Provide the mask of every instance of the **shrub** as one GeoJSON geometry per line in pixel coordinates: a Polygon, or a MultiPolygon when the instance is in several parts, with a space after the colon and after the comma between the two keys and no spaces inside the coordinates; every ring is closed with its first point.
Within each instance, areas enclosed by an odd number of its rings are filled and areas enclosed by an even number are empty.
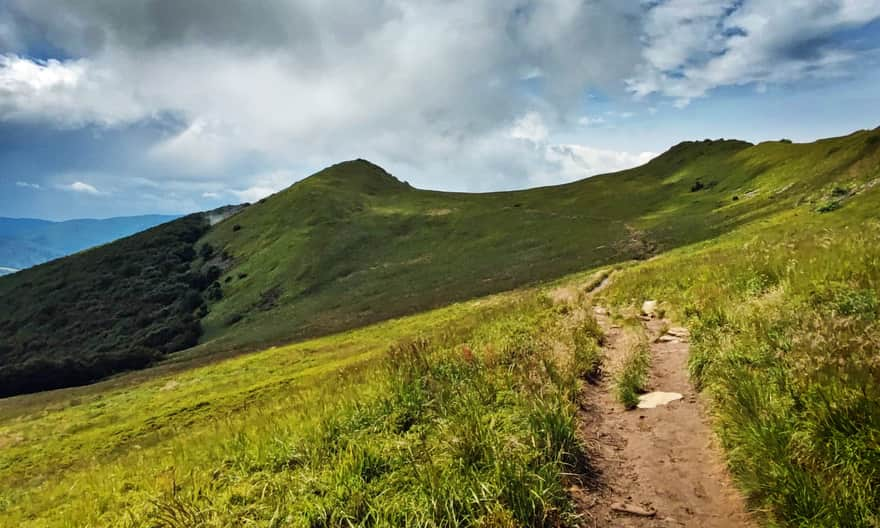
{"type": "Polygon", "coordinates": [[[206,261],[210,259],[214,254],[214,248],[211,244],[206,242],[201,247],[199,251],[199,255],[202,259],[206,261]]]}
{"type": "Polygon", "coordinates": [[[836,211],[842,207],[842,202],[839,200],[829,200],[824,203],[819,207],[817,208],[817,212],[822,213],[826,213],[836,211]]]}

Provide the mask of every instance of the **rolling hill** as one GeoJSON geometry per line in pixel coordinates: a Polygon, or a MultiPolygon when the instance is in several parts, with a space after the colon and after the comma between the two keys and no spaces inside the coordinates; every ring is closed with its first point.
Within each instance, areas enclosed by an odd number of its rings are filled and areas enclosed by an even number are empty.
{"type": "MultiPolygon", "coordinates": [[[[111,355],[88,354],[105,341],[121,347],[157,332],[170,340],[205,327],[198,346],[182,351],[144,347],[161,365],[90,386],[0,399],[0,524],[14,526],[231,526],[245,522],[258,526],[581,526],[604,500],[594,449],[607,448],[617,460],[621,446],[595,434],[597,406],[637,424],[641,442],[659,442],[656,420],[670,421],[675,408],[625,413],[620,402],[595,399],[597,387],[644,391],[649,369],[669,370],[662,340],[644,329],[673,323],[687,327],[690,360],[676,371],[705,393],[715,437],[690,438],[698,444],[722,445],[730,471],[754,515],[754,526],[876,526],[880,509],[877,438],[880,430],[880,220],[880,129],[808,144],[707,142],[681,144],[644,167],[561,186],[509,193],[467,195],[415,190],[365,161],[346,161],[211,226],[208,215],[193,215],[122,240],[0,280],[0,297],[16,300],[25,335],[4,311],[0,332],[24,339],[23,356],[4,356],[4,367],[44,351],[65,351],[72,365],[106,364],[111,355]],[[607,357],[615,345],[638,359],[629,378],[607,357]],[[644,299],[656,299],[658,318],[646,322],[638,315],[644,299]],[[403,317],[394,314],[468,297],[476,298],[403,317]],[[353,330],[281,344],[287,340],[347,325],[353,330]],[[88,314],[56,327],[43,314],[51,315],[88,314]],[[70,308],[63,303],[83,292],[99,292],[70,308]],[[273,343],[251,354],[221,354],[260,347],[259,343],[273,343]],[[87,336],[89,347],[62,346],[87,336]],[[57,340],[45,348],[30,335],[57,340]],[[163,331],[180,320],[190,327],[163,331]],[[509,290],[481,298],[479,291],[509,290]],[[388,320],[360,327],[373,317],[388,320]]],[[[681,451],[674,459],[643,456],[663,480],[695,454],[681,451]]],[[[707,502],[709,498],[685,480],[683,491],[707,502]]],[[[676,429],[675,437],[698,435],[690,429],[676,429]]]]}
{"type": "Polygon", "coordinates": [[[182,219],[122,241],[0,279],[0,295],[13,301],[0,306],[0,330],[3,379],[37,379],[46,366],[81,375],[52,377],[53,382],[15,389],[8,382],[4,394],[88,382],[121,369],[140,366],[201,341],[187,356],[246,350],[347,329],[549,279],[604,264],[648,258],[663,251],[708,239],[798,206],[810,207],[813,215],[831,211],[868,189],[876,177],[880,131],[874,130],[802,145],[783,141],[753,145],[737,140],[683,142],[642,167],[564,185],[520,191],[482,194],[448,193],[415,189],[364,159],[332,166],[209,227],[206,220],[182,219]],[[161,243],[181,244],[177,262],[164,264],[161,243]],[[122,248],[151,248],[146,262],[122,248]],[[100,315],[86,325],[79,321],[88,310],[100,315]],[[159,236],[162,231],[186,233],[182,239],[159,236]],[[104,287],[129,293],[102,296],[104,287]],[[89,347],[79,347],[87,333],[89,347]],[[76,299],[86,296],[88,309],[76,299]],[[162,321],[189,321],[181,326],[162,321]]]}
{"type": "Polygon", "coordinates": [[[179,217],[168,215],[146,215],[142,216],[120,217],[104,219],[80,219],[57,222],[34,219],[12,218],[0,218],[0,275],[5,268],[9,272],[26,268],[115,240],[172,220],[179,217]]]}
{"type": "Polygon", "coordinates": [[[874,131],[801,145],[781,141],[754,145],[739,141],[706,141],[681,143],[642,167],[564,185],[513,192],[481,194],[446,193],[413,189],[371,163],[359,159],[330,167],[257,204],[211,229],[202,242],[232,257],[221,277],[223,299],[209,302],[209,314],[202,320],[209,349],[271,343],[333,332],[559,276],[598,265],[650,257],[668,249],[703,240],[801,203],[847,198],[831,196],[837,182],[854,190],[871,176],[880,132],[874,131]]]}

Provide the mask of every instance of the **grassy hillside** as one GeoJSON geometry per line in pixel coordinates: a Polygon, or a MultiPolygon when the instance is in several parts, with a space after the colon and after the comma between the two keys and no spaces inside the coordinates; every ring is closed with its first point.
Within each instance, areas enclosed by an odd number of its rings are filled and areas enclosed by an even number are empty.
{"type": "MultiPolygon", "coordinates": [[[[207,307],[198,312],[205,335],[189,356],[256,348],[335,332],[561,276],[590,267],[648,257],[673,248],[711,238],[805,202],[829,210],[846,201],[868,175],[880,132],[865,132],[803,145],[779,141],[754,146],[740,141],[706,141],[682,143],[642,167],[559,186],[504,193],[468,194],[416,190],[363,159],[339,164],[318,173],[212,227],[196,246],[200,259],[190,263],[193,274],[208,278],[207,307]]],[[[113,315],[132,331],[93,335],[91,347],[110,349],[132,340],[137,316],[116,304],[113,315]]],[[[22,306],[41,306],[74,321],[73,305],[50,295],[31,302],[33,290],[17,290],[22,306]]],[[[18,347],[15,362],[49,355],[46,342],[31,338],[27,349],[18,347]]],[[[44,268],[34,282],[26,275],[14,281],[47,284],[62,281],[61,272],[44,268]]],[[[28,317],[32,335],[53,335],[49,318],[28,317]]],[[[9,327],[19,334],[21,319],[9,327]]]]}
{"type": "Polygon", "coordinates": [[[880,523],[880,312],[880,156],[876,152],[861,166],[842,173],[839,185],[849,190],[848,199],[833,207],[805,203],[769,219],[709,242],[664,254],[651,262],[629,267],[616,274],[614,284],[604,294],[607,301],[632,314],[646,297],[663,301],[660,306],[691,327],[693,344],[689,366],[693,381],[712,396],[718,433],[728,454],[731,471],[756,508],[768,513],[770,525],[792,526],[874,527],[880,523]]]}
{"type": "Polygon", "coordinates": [[[232,347],[244,344],[264,344],[336,331],[558,276],[597,265],[651,256],[661,251],[712,237],[790,206],[794,200],[822,199],[823,188],[838,177],[839,172],[864,158],[867,140],[878,134],[867,132],[805,146],[779,142],[753,146],[736,140],[683,143],[643,167],[560,186],[505,193],[463,194],[416,190],[390,176],[380,168],[361,160],[335,165],[251,207],[233,219],[217,225],[203,241],[232,255],[234,264],[221,278],[223,300],[211,303],[204,325],[210,347],[232,347]]]}
{"type": "MultiPolygon", "coordinates": [[[[349,332],[278,347],[181,372],[149,371],[123,385],[112,383],[0,400],[0,525],[53,526],[378,526],[574,526],[568,488],[590,469],[577,438],[573,394],[595,366],[597,333],[581,298],[557,307],[548,302],[550,284],[466,302],[349,332]]],[[[626,237],[609,260],[669,249],[649,260],[620,262],[601,298],[619,315],[635,314],[644,298],[659,299],[661,309],[693,330],[692,376],[714,401],[715,423],[737,481],[770,526],[877,526],[880,503],[877,450],[880,427],[880,376],[876,367],[880,305],[880,131],[806,144],[768,143],[752,147],[731,144],[700,171],[701,190],[692,163],[675,170],[678,157],[711,144],[686,144],[654,163],[671,171],[653,177],[642,168],[620,175],[639,213],[624,223],[648,236],[626,237]],[[672,201],[638,188],[639,181],[676,197],[672,201]]],[[[204,240],[235,255],[235,280],[223,284],[224,298],[211,304],[215,323],[223,306],[246,294],[247,264],[285,255],[270,237],[244,236],[257,215],[322,215],[326,209],[304,198],[295,210],[271,206],[283,193],[218,225],[204,240]]],[[[428,199],[499,200],[539,193],[563,195],[557,188],[479,196],[417,192],[387,177],[360,179],[362,192],[352,191],[365,208],[357,213],[342,193],[335,217],[366,215],[385,200],[425,204],[428,199]]],[[[281,294],[272,308],[239,321],[243,342],[266,338],[270,313],[297,314],[281,294]]],[[[624,198],[612,205],[613,185],[600,179],[566,186],[571,203],[582,199],[576,189],[608,187],[607,200],[596,200],[596,209],[623,208],[624,198]]],[[[317,243],[321,222],[302,228],[310,237],[280,229],[275,235],[332,249],[335,242],[317,243]]],[[[399,256],[412,246],[438,254],[437,246],[415,244],[412,234],[394,243],[368,240],[399,256]]],[[[560,284],[575,292],[597,281],[588,271],[561,279],[560,284]]],[[[316,177],[288,191],[333,188],[333,180],[316,177]]],[[[538,218],[558,219],[538,202],[516,201],[538,218]]],[[[531,261],[532,281],[556,268],[531,261]]],[[[303,298],[319,298],[336,283],[321,283],[303,298]]],[[[416,223],[455,215],[410,213],[416,223]]],[[[383,256],[357,243],[346,254],[383,256]]],[[[474,248],[505,247],[474,236],[474,248]]],[[[388,288],[412,289],[388,273],[388,288]]],[[[340,298],[337,315],[362,292],[340,298]]],[[[230,331],[220,327],[210,331],[231,343],[230,331]]],[[[302,277],[317,277],[326,270],[308,267],[302,277]]],[[[297,266],[307,256],[286,253],[297,266]]],[[[514,244],[520,237],[511,232],[501,240],[514,244]]],[[[283,331],[297,334],[295,317],[283,331]]],[[[366,266],[363,277],[385,271],[366,266]]],[[[438,283],[459,280],[455,272],[438,283]]],[[[519,252],[507,256],[517,266],[519,252]]],[[[549,243],[546,251],[564,251],[549,243]]]]}
{"type": "Polygon", "coordinates": [[[100,384],[52,394],[48,402],[37,394],[0,401],[0,526],[231,526],[246,522],[259,526],[428,525],[556,526],[573,522],[566,489],[585,468],[582,448],[576,440],[573,399],[597,342],[593,325],[566,325],[542,292],[525,290],[461,304],[335,336],[272,349],[185,372],[152,378],[120,389],[100,384]]]}

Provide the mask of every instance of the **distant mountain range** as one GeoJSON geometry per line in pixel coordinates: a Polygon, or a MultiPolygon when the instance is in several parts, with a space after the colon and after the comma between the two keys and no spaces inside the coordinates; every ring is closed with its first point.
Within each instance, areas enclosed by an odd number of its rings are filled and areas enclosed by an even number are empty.
{"type": "Polygon", "coordinates": [[[104,244],[178,218],[178,215],[144,215],[142,216],[120,217],[104,219],[80,219],[58,222],[37,219],[0,217],[0,276],[30,267],[92,247],[104,244]]]}

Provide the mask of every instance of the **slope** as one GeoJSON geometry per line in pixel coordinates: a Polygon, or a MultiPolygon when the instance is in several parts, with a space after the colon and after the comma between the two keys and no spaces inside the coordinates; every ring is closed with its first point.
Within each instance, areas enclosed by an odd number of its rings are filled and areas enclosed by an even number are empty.
{"type": "MultiPolygon", "coordinates": [[[[40,379],[42,367],[63,365],[58,357],[75,358],[83,342],[56,328],[91,328],[89,352],[117,358],[116,367],[90,369],[83,361],[73,384],[93,380],[125,368],[140,366],[193,343],[195,324],[176,325],[156,324],[163,332],[146,341],[140,327],[179,314],[179,321],[201,321],[201,344],[177,359],[246,350],[347,329],[549,279],[603,264],[646,258],[666,250],[710,238],[805,202],[832,209],[852,197],[872,176],[880,131],[863,131],[844,137],[797,145],[782,141],[753,145],[740,141],[710,140],[680,144],[642,167],[559,186],[488,194],[447,193],[414,189],[364,159],[335,165],[214,225],[196,245],[196,253],[172,275],[197,291],[188,296],[182,288],[172,295],[166,287],[169,274],[139,274],[156,268],[131,262],[120,268],[126,251],[117,242],[64,260],[0,280],[0,294],[14,299],[0,315],[6,371],[12,376],[27,364],[27,379],[40,379]],[[62,284],[77,291],[98,292],[99,271],[78,263],[97,259],[113,277],[123,270],[134,274],[121,282],[135,284],[137,292],[167,292],[148,296],[156,305],[147,313],[106,296],[97,325],[81,323],[82,307],[67,296],[48,294],[46,288],[62,284]],[[115,253],[121,262],[104,259],[99,252],[115,253]],[[90,273],[70,272],[87,267],[90,273]]],[[[70,384],[62,375],[51,386],[70,384]]]]}
{"type": "MultiPolygon", "coordinates": [[[[579,487],[593,504],[590,449],[576,438],[577,390],[597,375],[597,342],[602,339],[583,293],[608,273],[585,272],[531,289],[522,289],[348,332],[244,355],[182,372],[155,370],[118,382],[0,400],[0,524],[38,526],[94,525],[225,526],[244,521],[257,526],[292,525],[577,526],[588,520],[573,516],[570,494],[579,487]]],[[[611,322],[627,328],[645,298],[656,298],[667,317],[690,328],[692,337],[691,378],[713,397],[716,426],[738,483],[772,526],[876,526],[880,502],[876,441],[880,424],[880,381],[876,358],[880,312],[880,221],[880,153],[876,131],[809,145],[768,144],[751,147],[734,156],[741,165],[760,165],[759,173],[728,189],[721,207],[751,205],[724,234],[659,254],[649,260],[617,264],[610,285],[595,295],[611,309],[611,322]]],[[[704,189],[682,195],[696,199],[704,189]]]]}
{"type": "Polygon", "coordinates": [[[363,159],[333,166],[247,209],[234,219],[215,226],[203,241],[231,256],[233,264],[221,276],[223,299],[210,304],[205,323],[207,350],[277,342],[332,332],[550,278],[601,264],[644,258],[674,247],[702,240],[792,206],[800,200],[822,200],[838,178],[876,148],[877,131],[801,145],[778,141],[754,146],[738,141],[708,141],[682,143],[642,167],[559,186],[512,192],[481,194],[446,193],[413,189],[363,159]]]}
{"type": "Polygon", "coordinates": [[[209,282],[202,276],[191,271],[191,262],[196,256],[193,245],[207,229],[207,220],[201,215],[191,215],[107,245],[60,259],[0,279],[0,392],[2,396],[88,383],[122,370],[144,367],[167,353],[189,347],[197,343],[201,330],[196,311],[203,303],[201,292],[209,282]]]}

